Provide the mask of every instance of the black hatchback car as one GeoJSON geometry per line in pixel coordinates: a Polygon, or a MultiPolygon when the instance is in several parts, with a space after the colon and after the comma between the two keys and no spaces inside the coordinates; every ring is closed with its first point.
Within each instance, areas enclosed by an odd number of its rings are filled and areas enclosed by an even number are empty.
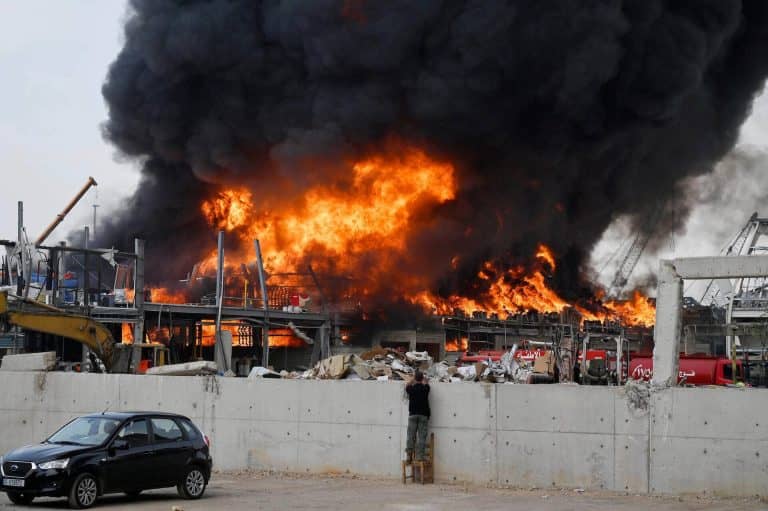
{"type": "Polygon", "coordinates": [[[203,495],[211,473],[212,461],[209,450],[209,439],[186,417],[174,414],[150,412],[106,412],[75,418],[40,444],[22,447],[5,454],[0,460],[1,488],[15,504],[28,504],[37,496],[66,496],[72,508],[86,508],[93,505],[99,495],[123,492],[134,498],[143,490],[176,486],[181,497],[195,499],[203,495]]]}

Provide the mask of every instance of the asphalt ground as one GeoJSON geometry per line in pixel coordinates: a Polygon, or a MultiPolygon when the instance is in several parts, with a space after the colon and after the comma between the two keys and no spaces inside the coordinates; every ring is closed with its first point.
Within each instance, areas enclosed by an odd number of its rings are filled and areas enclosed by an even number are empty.
{"type": "MultiPolygon", "coordinates": [[[[184,500],[178,497],[175,489],[149,491],[132,500],[122,495],[108,495],[97,501],[95,508],[113,511],[124,510],[162,510],[166,511],[221,510],[231,511],[248,510],[315,510],[370,509],[394,511],[416,511],[456,509],[470,511],[476,509],[514,511],[548,510],[553,511],[669,511],[696,510],[721,511],[746,510],[768,510],[768,501],[755,498],[725,499],[698,496],[666,497],[550,489],[512,489],[440,484],[402,484],[398,481],[340,476],[310,476],[290,474],[240,472],[214,473],[203,499],[195,501],[184,500]]],[[[29,509],[67,509],[66,499],[37,499],[29,509]]],[[[0,509],[23,508],[12,505],[5,496],[0,496],[0,509]]]]}

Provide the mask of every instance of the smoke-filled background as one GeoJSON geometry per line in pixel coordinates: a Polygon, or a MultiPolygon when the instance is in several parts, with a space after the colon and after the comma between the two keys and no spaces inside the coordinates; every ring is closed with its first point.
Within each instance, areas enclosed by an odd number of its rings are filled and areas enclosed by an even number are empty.
{"type": "Polygon", "coordinates": [[[148,278],[169,277],[168,256],[182,273],[213,245],[213,232],[200,215],[200,203],[219,186],[246,182],[260,198],[280,192],[289,201],[309,185],[337,178],[356,159],[383,149],[391,139],[403,140],[457,166],[459,187],[457,198],[430,211],[430,228],[412,236],[402,271],[428,275],[441,293],[477,291],[477,269],[485,259],[510,264],[530,257],[539,241],[552,247],[560,262],[554,285],[566,299],[592,292],[583,272],[588,254],[613,220],[628,214],[634,229],[642,229],[655,209],[665,208],[661,224],[654,229],[662,234],[678,231],[700,197],[689,189],[696,177],[708,173],[733,144],[768,71],[768,4],[760,0],[680,2],[655,0],[615,1],[378,1],[132,0],[130,6],[123,49],[110,69],[103,91],[110,113],[103,132],[124,156],[142,161],[144,179],[125,210],[101,234],[101,243],[128,246],[134,235],[148,239],[148,278]],[[461,266],[453,271],[445,254],[462,253],[461,266]]]}

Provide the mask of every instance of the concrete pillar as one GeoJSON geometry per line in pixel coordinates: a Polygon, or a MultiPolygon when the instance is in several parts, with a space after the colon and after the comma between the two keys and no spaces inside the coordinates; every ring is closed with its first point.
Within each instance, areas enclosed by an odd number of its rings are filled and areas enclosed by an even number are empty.
{"type": "Polygon", "coordinates": [[[233,340],[231,331],[219,331],[217,338],[217,346],[214,352],[214,360],[217,366],[218,372],[226,375],[231,370],[232,364],[232,346],[233,340]]]}
{"type": "MultiPolygon", "coordinates": [[[[134,343],[142,343],[144,338],[144,248],[144,240],[135,239],[135,253],[136,255],[134,277],[134,306],[137,310],[137,320],[134,326],[134,343]]],[[[137,348],[132,350],[131,368],[135,370],[139,364],[141,353],[137,348]]]]}
{"type": "Polygon", "coordinates": [[[677,384],[679,348],[682,318],[683,279],[677,274],[672,261],[662,260],[660,264],[657,294],[655,329],[654,333],[655,343],[653,355],[653,371],[652,384],[662,386],[673,386],[677,384]]]}

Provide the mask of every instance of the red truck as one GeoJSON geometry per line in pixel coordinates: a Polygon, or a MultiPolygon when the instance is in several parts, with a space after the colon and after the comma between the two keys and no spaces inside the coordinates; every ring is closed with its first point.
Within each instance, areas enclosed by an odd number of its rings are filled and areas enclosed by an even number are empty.
{"type": "MultiPolygon", "coordinates": [[[[679,360],[679,366],[678,383],[693,385],[725,385],[734,383],[732,361],[728,358],[705,355],[687,355],[681,354],[679,360]]],[[[653,359],[651,353],[642,355],[634,355],[630,358],[629,375],[630,379],[650,381],[653,371],[653,359]]],[[[736,381],[743,380],[741,361],[736,361],[736,381]]]]}

